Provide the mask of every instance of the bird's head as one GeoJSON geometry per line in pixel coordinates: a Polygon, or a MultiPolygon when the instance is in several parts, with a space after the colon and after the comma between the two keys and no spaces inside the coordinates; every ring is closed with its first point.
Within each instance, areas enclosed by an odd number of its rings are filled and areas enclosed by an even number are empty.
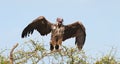
{"type": "Polygon", "coordinates": [[[57,21],[57,25],[60,26],[63,24],[63,18],[59,18],[59,17],[55,20],[57,21]]]}

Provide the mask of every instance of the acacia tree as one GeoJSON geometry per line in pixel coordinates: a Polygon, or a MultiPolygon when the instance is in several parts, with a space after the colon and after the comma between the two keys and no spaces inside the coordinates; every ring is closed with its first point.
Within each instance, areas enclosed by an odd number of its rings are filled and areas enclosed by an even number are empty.
{"type": "Polygon", "coordinates": [[[21,64],[26,63],[30,61],[33,61],[30,63],[35,64],[39,63],[39,62],[43,63],[47,62],[45,61],[48,60],[48,63],[54,64],[58,63],[56,64],[61,64],[65,63],[70,64],[76,64],[80,63],[83,64],[87,64],[89,63],[85,60],[87,60],[87,56],[86,56],[84,51],[80,51],[76,49],[78,48],[68,48],[64,46],[63,45],[63,49],[58,51],[50,51],[45,49],[44,44],[42,44],[36,41],[30,40],[28,45],[27,43],[28,48],[29,46],[29,50],[25,51],[24,49],[16,50],[18,51],[14,52],[13,56],[14,54],[14,60],[15,64],[21,64]]]}
{"type": "Polygon", "coordinates": [[[39,41],[30,40],[30,41],[23,43],[23,45],[21,45],[15,44],[11,50],[10,51],[9,57],[7,58],[3,56],[2,57],[2,52],[6,52],[4,51],[6,50],[0,51],[0,64],[49,64],[47,63],[52,64],[92,64],[90,63],[95,64],[120,64],[120,61],[117,59],[116,59],[114,55],[116,55],[111,53],[115,51],[110,51],[110,53],[103,56],[99,59],[97,61],[91,62],[89,62],[94,60],[94,58],[90,58],[87,56],[86,55],[84,51],[82,50],[80,51],[76,48],[68,48],[64,46],[63,46],[62,50],[56,51],[52,51],[51,53],[51,51],[46,49],[44,46],[44,44],[39,42],[39,41]]]}

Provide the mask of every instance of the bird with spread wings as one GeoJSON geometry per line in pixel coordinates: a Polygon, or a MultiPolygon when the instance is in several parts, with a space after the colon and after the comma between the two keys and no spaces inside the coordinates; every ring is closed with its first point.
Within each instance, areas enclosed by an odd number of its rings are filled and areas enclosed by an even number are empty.
{"type": "Polygon", "coordinates": [[[29,35],[30,34],[32,34],[34,30],[36,30],[41,34],[39,35],[44,36],[50,33],[51,33],[50,48],[51,51],[55,50],[59,50],[61,45],[62,45],[62,41],[64,41],[70,38],[75,37],[75,43],[80,51],[82,49],[85,42],[86,37],[86,33],[84,25],[80,22],[78,21],[74,23],[67,25],[63,25],[63,19],[61,18],[57,18],[56,21],[58,21],[54,24],[50,22],[43,16],[39,16],[39,17],[32,21],[34,22],[31,23],[23,30],[22,35],[21,37],[23,38],[29,35]]]}

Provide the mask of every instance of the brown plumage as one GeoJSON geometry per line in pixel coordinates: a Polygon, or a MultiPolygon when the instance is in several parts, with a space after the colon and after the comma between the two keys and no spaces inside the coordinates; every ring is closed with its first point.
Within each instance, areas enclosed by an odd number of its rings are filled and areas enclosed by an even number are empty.
{"type": "Polygon", "coordinates": [[[55,24],[52,23],[47,20],[46,19],[44,16],[41,16],[36,19],[32,21],[34,22],[31,23],[23,30],[22,35],[21,37],[23,38],[30,34],[32,34],[34,30],[36,30],[43,36],[49,34],[51,31],[51,37],[50,46],[50,50],[52,50],[57,49],[55,50],[59,49],[59,46],[62,45],[62,41],[66,41],[65,40],[70,38],[75,37],[75,43],[77,46],[79,50],[81,50],[85,42],[86,36],[85,28],[82,23],[78,21],[74,23],[68,25],[64,25],[62,24],[63,20],[62,18],[57,18],[57,23],[55,24]]]}

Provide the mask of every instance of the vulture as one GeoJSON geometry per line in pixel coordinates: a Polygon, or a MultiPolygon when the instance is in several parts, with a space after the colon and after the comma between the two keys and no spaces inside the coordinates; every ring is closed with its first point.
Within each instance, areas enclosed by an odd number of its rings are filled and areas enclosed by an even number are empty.
{"type": "Polygon", "coordinates": [[[79,21],[77,21],[71,24],[67,25],[63,25],[63,18],[58,17],[56,20],[56,23],[52,23],[49,21],[43,16],[40,16],[34,20],[26,27],[25,28],[22,33],[21,37],[23,38],[29,36],[29,34],[32,34],[34,30],[37,30],[40,34],[42,36],[49,35],[47,34],[51,33],[50,48],[51,51],[55,50],[59,50],[61,45],[62,45],[62,41],[64,41],[70,38],[74,37],[75,39],[75,44],[76,44],[78,49],[80,50],[82,49],[85,42],[86,37],[86,33],[84,25],[79,21]]]}

